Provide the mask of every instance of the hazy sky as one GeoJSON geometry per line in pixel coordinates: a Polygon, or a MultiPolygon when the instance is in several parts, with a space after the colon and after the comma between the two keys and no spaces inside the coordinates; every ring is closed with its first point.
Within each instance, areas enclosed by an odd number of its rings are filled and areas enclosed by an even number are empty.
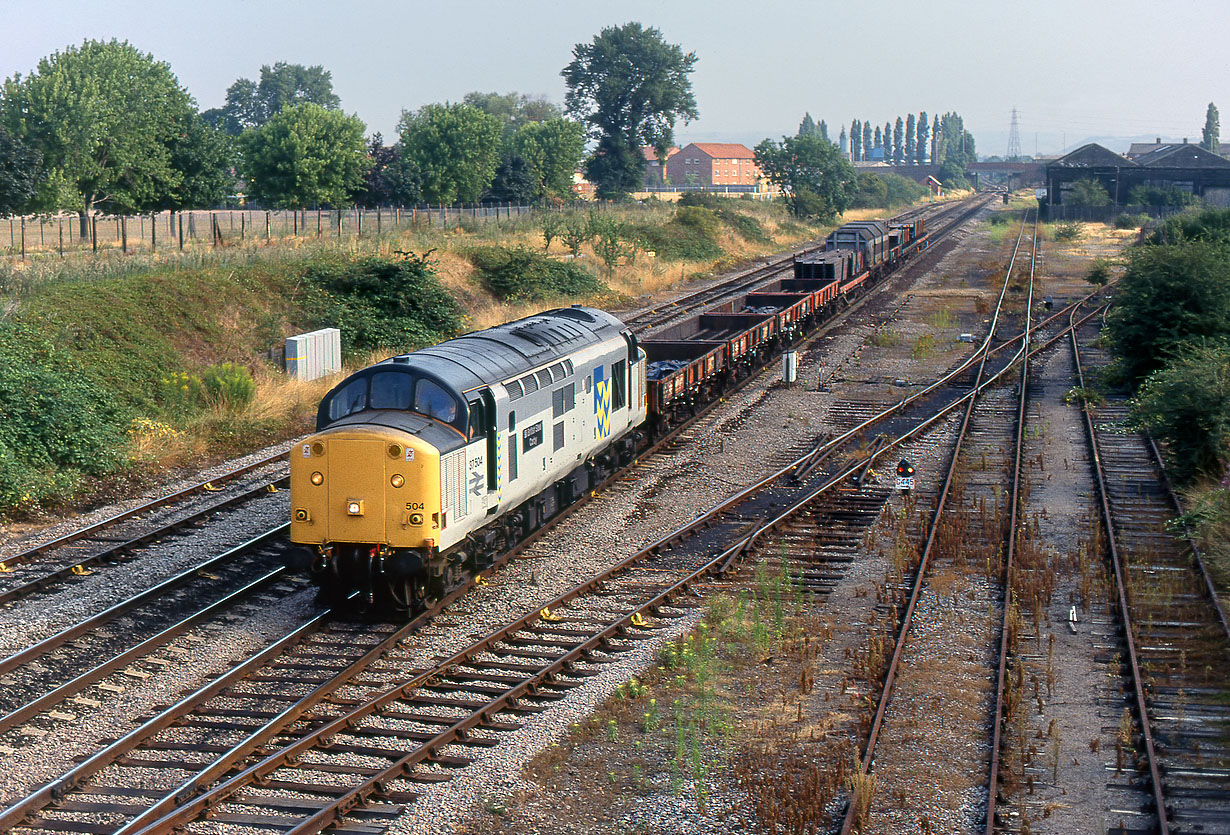
{"type": "Polygon", "coordinates": [[[960,112],[983,154],[1005,153],[1011,108],[1019,108],[1022,152],[1055,152],[1090,138],[1162,137],[1198,141],[1210,100],[1228,113],[1223,136],[1230,140],[1230,59],[1223,43],[1230,30],[1230,2],[1189,0],[909,0],[788,2],[784,0],[610,0],[600,3],[581,0],[330,2],[63,0],[35,4],[25,0],[2,0],[6,25],[0,33],[0,74],[27,73],[43,56],[86,39],[121,38],[167,62],[203,108],[222,104],[226,88],[238,77],[258,78],[260,65],[280,60],[327,67],[346,111],[358,114],[372,130],[391,138],[402,109],[461,97],[472,90],[543,94],[560,103],[565,90],[559,72],[570,61],[573,44],[589,40],[605,26],[635,20],[661,29],[666,39],[698,54],[693,82],[701,119],[676,130],[680,140],[755,141],[794,132],[804,111],[828,121],[833,136],[854,117],[880,125],[910,111],[960,112]]]}

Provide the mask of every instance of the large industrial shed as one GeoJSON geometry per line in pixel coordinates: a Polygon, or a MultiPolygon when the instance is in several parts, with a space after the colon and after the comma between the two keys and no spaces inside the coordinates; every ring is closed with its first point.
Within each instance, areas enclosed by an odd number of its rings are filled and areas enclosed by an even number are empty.
{"type": "Polygon", "coordinates": [[[1133,187],[1141,186],[1164,188],[1174,187],[1195,195],[1216,206],[1230,206],[1230,161],[1193,144],[1164,144],[1131,159],[1091,142],[1049,164],[1046,169],[1048,209],[1064,205],[1075,181],[1090,178],[1101,183],[1115,206],[1127,205],[1133,187]]]}

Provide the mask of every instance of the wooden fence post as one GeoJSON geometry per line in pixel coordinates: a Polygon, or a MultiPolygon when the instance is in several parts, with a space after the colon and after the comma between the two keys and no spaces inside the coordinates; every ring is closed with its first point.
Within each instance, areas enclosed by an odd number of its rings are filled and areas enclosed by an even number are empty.
{"type": "Polygon", "coordinates": [[[120,225],[122,253],[128,255],[128,250],[126,228],[126,216],[121,216],[119,220],[119,227],[120,225]]]}

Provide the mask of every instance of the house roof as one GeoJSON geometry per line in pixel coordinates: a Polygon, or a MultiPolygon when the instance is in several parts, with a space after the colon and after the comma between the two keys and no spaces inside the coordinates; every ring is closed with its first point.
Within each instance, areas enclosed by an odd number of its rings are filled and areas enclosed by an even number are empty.
{"type": "Polygon", "coordinates": [[[1096,168],[1137,167],[1137,163],[1111,151],[1096,143],[1089,143],[1052,162],[1048,167],[1071,168],[1096,168]]]}
{"type": "Polygon", "coordinates": [[[1185,144],[1165,144],[1137,157],[1135,161],[1138,165],[1149,168],[1222,169],[1230,169],[1230,161],[1197,145],[1185,144]]]}
{"type": "MultiPolygon", "coordinates": [[[[657,153],[655,149],[651,146],[642,146],[641,151],[644,158],[647,162],[653,162],[658,160],[657,153]]],[[[666,156],[668,160],[673,156],[680,151],[680,148],[673,146],[667,149],[666,156]]]]}
{"type": "Polygon", "coordinates": [[[735,158],[754,159],[754,152],[744,145],[737,143],[691,143],[688,147],[695,148],[711,157],[720,158],[735,158]]]}

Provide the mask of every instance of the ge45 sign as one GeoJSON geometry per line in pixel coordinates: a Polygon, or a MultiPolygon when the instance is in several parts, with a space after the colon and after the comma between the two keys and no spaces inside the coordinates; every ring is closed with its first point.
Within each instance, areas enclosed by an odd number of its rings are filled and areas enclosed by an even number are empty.
{"type": "Polygon", "coordinates": [[[904,491],[908,491],[914,489],[914,467],[907,460],[902,459],[897,466],[896,489],[904,491]]]}

